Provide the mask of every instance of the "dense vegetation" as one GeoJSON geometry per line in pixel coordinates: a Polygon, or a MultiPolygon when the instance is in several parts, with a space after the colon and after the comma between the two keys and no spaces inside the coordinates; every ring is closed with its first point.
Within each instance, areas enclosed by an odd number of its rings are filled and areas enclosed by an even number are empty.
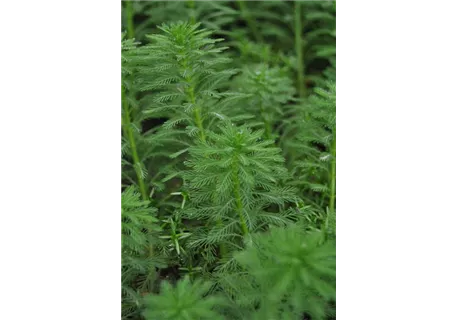
{"type": "Polygon", "coordinates": [[[282,1],[247,2],[237,1],[122,2],[122,319],[174,320],[225,319],[291,320],[335,318],[336,157],[335,1],[304,2],[282,1]]]}

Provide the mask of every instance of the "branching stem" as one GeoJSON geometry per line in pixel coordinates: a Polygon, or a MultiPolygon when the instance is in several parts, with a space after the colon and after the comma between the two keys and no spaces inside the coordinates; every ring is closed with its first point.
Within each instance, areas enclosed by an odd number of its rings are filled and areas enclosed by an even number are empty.
{"type": "Polygon", "coordinates": [[[134,25],[134,12],[133,5],[132,1],[126,1],[126,5],[127,25],[127,37],[131,39],[134,38],[135,34],[134,25]]]}
{"type": "Polygon", "coordinates": [[[295,51],[297,59],[297,85],[300,99],[304,97],[306,93],[306,90],[304,82],[304,67],[303,52],[302,29],[302,16],[301,5],[300,1],[295,1],[294,20],[295,44],[295,51]]]}
{"type": "Polygon", "coordinates": [[[244,3],[244,1],[237,1],[239,7],[241,12],[242,17],[246,20],[248,26],[252,32],[256,41],[259,42],[263,42],[263,38],[259,32],[255,21],[252,17],[249,11],[244,3]]]}
{"type": "Polygon", "coordinates": [[[333,213],[335,208],[336,188],[336,142],[335,129],[334,132],[334,136],[331,147],[331,157],[330,185],[330,198],[329,209],[331,213],[333,213]]]}
{"type": "Polygon", "coordinates": [[[236,209],[239,219],[243,234],[245,236],[249,234],[249,232],[243,213],[243,207],[240,190],[239,169],[238,159],[234,159],[236,160],[233,163],[233,175],[234,189],[234,193],[236,204],[236,209]]]}

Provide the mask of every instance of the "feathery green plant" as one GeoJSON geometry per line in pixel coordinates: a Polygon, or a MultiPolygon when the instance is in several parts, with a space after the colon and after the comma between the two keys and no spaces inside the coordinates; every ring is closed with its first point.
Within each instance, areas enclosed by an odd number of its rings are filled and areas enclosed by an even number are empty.
{"type": "Polygon", "coordinates": [[[282,311],[295,313],[296,319],[305,312],[311,315],[313,319],[324,319],[326,312],[327,302],[335,298],[335,245],[330,242],[324,242],[322,236],[319,232],[305,233],[298,224],[287,228],[273,228],[267,233],[262,233],[255,235],[252,246],[237,254],[236,258],[254,278],[259,287],[255,292],[261,293],[259,298],[260,309],[270,316],[274,314],[279,318],[282,311]]]}
{"type": "MultiPolygon", "coordinates": [[[[135,33],[136,37],[142,41],[146,38],[146,35],[158,32],[156,27],[164,23],[183,21],[187,21],[191,23],[201,22],[202,26],[210,29],[222,34],[227,25],[235,23],[240,14],[231,1],[131,1],[134,12],[139,13],[142,19],[136,23],[135,33]]],[[[128,10],[125,10],[125,21],[128,21],[128,10]]]]}
{"type": "Polygon", "coordinates": [[[288,76],[286,71],[277,67],[270,67],[264,64],[245,67],[243,73],[235,80],[235,84],[239,92],[247,94],[245,104],[239,106],[235,111],[239,113],[243,112],[254,115],[256,119],[261,119],[259,128],[264,129],[266,139],[275,139],[274,132],[278,120],[283,116],[283,111],[284,105],[294,100],[295,90],[293,86],[293,81],[288,76]]]}
{"type": "Polygon", "coordinates": [[[169,129],[181,123],[186,123],[187,133],[191,136],[197,135],[204,141],[206,135],[205,131],[211,116],[217,116],[216,104],[222,96],[217,91],[218,86],[237,71],[233,69],[222,69],[222,65],[228,63],[230,59],[217,55],[228,47],[217,47],[216,43],[224,39],[210,39],[212,32],[204,29],[198,29],[200,24],[179,23],[164,24],[158,28],[164,33],[147,36],[153,43],[141,48],[142,60],[142,65],[138,67],[139,76],[138,87],[143,91],[151,91],[152,99],[145,113],[152,114],[167,111],[171,118],[163,125],[169,129]]]}
{"type": "Polygon", "coordinates": [[[294,178],[291,184],[300,187],[305,195],[305,199],[312,202],[317,207],[324,211],[328,208],[331,214],[335,214],[336,182],[336,84],[328,80],[323,87],[315,88],[315,93],[309,99],[305,109],[298,105],[291,108],[294,116],[285,121],[284,130],[281,141],[281,145],[289,156],[290,163],[293,167],[292,174],[294,178]]]}
{"type": "Polygon", "coordinates": [[[131,1],[123,4],[122,70],[122,319],[180,319],[273,320],[331,319],[331,307],[335,301],[336,175],[335,2],[303,1],[222,1],[212,2],[190,1],[131,1]]]}
{"type": "Polygon", "coordinates": [[[184,173],[184,187],[189,196],[189,206],[181,212],[183,218],[201,222],[193,228],[193,233],[189,240],[189,246],[193,252],[203,252],[207,263],[202,265],[204,272],[216,266],[209,261],[217,262],[217,255],[220,259],[218,268],[233,269],[230,253],[242,247],[250,238],[250,233],[261,230],[265,230],[271,225],[285,225],[294,221],[296,213],[291,207],[297,199],[294,189],[286,186],[281,182],[287,177],[287,172],[283,164],[284,160],[280,153],[280,149],[273,146],[273,140],[263,140],[263,131],[253,131],[247,126],[238,127],[229,122],[221,124],[219,133],[210,132],[206,141],[202,141],[189,149],[189,160],[185,163],[190,169],[184,173]]]}
{"type": "Polygon", "coordinates": [[[196,205],[195,209],[187,212],[191,217],[204,220],[221,219],[226,221],[225,226],[231,225],[233,219],[237,220],[237,225],[233,226],[234,230],[238,229],[243,235],[247,235],[252,231],[262,226],[265,222],[270,223],[281,219],[263,210],[273,204],[282,209],[286,203],[296,201],[293,188],[279,186],[281,181],[288,174],[283,164],[284,160],[280,153],[280,149],[271,146],[275,143],[271,140],[262,140],[263,131],[253,131],[246,126],[238,127],[230,123],[225,123],[220,128],[220,133],[211,133],[209,140],[190,148],[190,158],[186,164],[192,169],[187,172],[185,177],[191,201],[196,205]]]}
{"type": "MultiPolygon", "coordinates": [[[[147,188],[144,181],[145,175],[145,169],[141,160],[139,157],[137,147],[138,131],[132,118],[134,117],[134,112],[137,105],[135,101],[132,97],[135,93],[134,88],[132,88],[130,76],[131,77],[134,71],[128,66],[132,56],[130,53],[136,49],[136,44],[133,39],[122,39],[122,127],[125,140],[123,150],[128,150],[131,155],[132,160],[131,164],[136,174],[136,182],[139,187],[142,196],[144,200],[148,199],[147,188]]],[[[123,163],[128,163],[125,159],[123,163]]]]}
{"type": "Polygon", "coordinates": [[[150,206],[150,202],[142,200],[140,195],[133,186],[129,186],[122,194],[121,202],[122,204],[122,286],[123,302],[122,309],[124,315],[133,312],[140,302],[140,294],[151,290],[156,277],[156,268],[160,267],[164,267],[164,263],[159,257],[154,250],[154,246],[157,242],[157,234],[160,230],[156,215],[157,209],[150,206]]]}
{"type": "Polygon", "coordinates": [[[188,277],[186,277],[174,286],[168,282],[164,281],[161,286],[161,291],[159,295],[150,295],[145,298],[146,309],[144,315],[146,320],[153,320],[157,319],[164,320],[190,320],[223,319],[214,309],[215,306],[223,304],[223,299],[214,295],[206,296],[211,284],[200,280],[197,280],[192,283],[188,277]]]}

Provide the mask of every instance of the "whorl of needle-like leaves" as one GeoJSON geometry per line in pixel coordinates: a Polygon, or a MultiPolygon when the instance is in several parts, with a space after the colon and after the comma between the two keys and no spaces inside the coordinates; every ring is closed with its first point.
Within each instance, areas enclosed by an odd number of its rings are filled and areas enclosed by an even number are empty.
{"type": "Polygon", "coordinates": [[[141,196],[132,185],[121,194],[122,244],[122,286],[123,302],[122,309],[124,314],[136,309],[139,302],[140,288],[150,287],[150,282],[154,280],[155,274],[155,267],[162,266],[160,259],[153,253],[153,246],[160,230],[156,216],[156,209],[150,206],[149,201],[140,200],[141,196]]]}
{"type": "Polygon", "coordinates": [[[249,95],[245,102],[246,106],[242,105],[243,110],[237,109],[236,112],[241,113],[243,112],[255,115],[258,127],[265,130],[265,137],[269,139],[273,138],[273,131],[277,121],[283,117],[283,106],[294,99],[295,91],[292,79],[287,74],[285,70],[277,67],[270,67],[265,64],[244,67],[242,74],[236,78],[235,84],[239,91],[249,95]]]}
{"type": "Polygon", "coordinates": [[[217,43],[224,40],[211,38],[212,32],[205,29],[199,29],[200,23],[177,22],[177,23],[164,24],[158,27],[163,33],[146,36],[152,42],[138,49],[139,54],[136,60],[137,64],[138,76],[136,82],[140,90],[150,93],[146,99],[148,106],[145,113],[151,116],[158,114],[166,115],[171,118],[164,127],[172,127],[181,123],[186,124],[189,134],[194,135],[199,134],[204,140],[204,132],[208,125],[207,120],[216,113],[221,111],[221,106],[215,104],[225,94],[220,94],[217,90],[236,70],[221,67],[231,60],[220,55],[228,47],[218,47],[217,43]]]}
{"type": "Polygon", "coordinates": [[[291,227],[283,228],[272,228],[268,233],[258,233],[253,236],[253,245],[234,256],[238,261],[254,278],[259,287],[256,291],[262,293],[260,308],[268,314],[278,314],[282,311],[292,312],[297,315],[301,315],[305,312],[311,315],[313,319],[324,319],[326,314],[327,302],[335,298],[336,255],[334,242],[324,241],[321,232],[306,233],[298,224],[291,227]]]}
{"type": "Polygon", "coordinates": [[[293,188],[281,186],[281,182],[287,175],[287,171],[283,165],[284,159],[281,155],[280,149],[273,146],[273,140],[263,140],[263,131],[253,131],[245,126],[238,127],[230,123],[226,123],[220,127],[220,133],[210,133],[206,142],[202,142],[195,146],[190,148],[190,159],[186,163],[189,168],[184,177],[191,206],[184,212],[187,217],[209,222],[210,228],[195,242],[200,245],[217,243],[222,240],[233,239],[241,235],[245,236],[252,232],[270,224],[285,225],[292,214],[290,211],[283,211],[286,204],[296,200],[295,192],[293,188]]]}
{"type": "Polygon", "coordinates": [[[190,281],[189,277],[185,277],[174,286],[170,283],[166,281],[162,282],[160,294],[146,296],[145,301],[146,310],[143,312],[146,320],[209,320],[224,319],[213,309],[217,306],[223,305],[224,301],[219,297],[214,295],[206,296],[211,284],[202,280],[190,281]]]}
{"type": "Polygon", "coordinates": [[[293,183],[300,186],[305,190],[314,194],[310,196],[315,198],[315,193],[321,194],[321,203],[315,203],[319,207],[326,207],[322,204],[327,203],[329,197],[331,176],[334,174],[332,165],[335,158],[336,94],[336,83],[327,80],[322,87],[318,87],[314,89],[315,93],[310,97],[305,105],[300,105],[292,106],[288,112],[293,112],[293,116],[284,122],[284,129],[281,141],[281,145],[292,162],[294,166],[292,174],[295,178],[293,183]]]}
{"type": "Polygon", "coordinates": [[[203,27],[218,31],[218,33],[228,29],[226,25],[231,23],[235,23],[239,14],[231,5],[232,1],[219,1],[139,1],[134,3],[139,8],[135,11],[141,14],[141,21],[135,21],[136,28],[135,31],[136,38],[143,40],[147,34],[154,32],[157,25],[171,21],[187,20],[191,22],[200,21],[203,27]]]}
{"type": "Polygon", "coordinates": [[[133,56],[138,43],[133,39],[127,39],[125,33],[121,33],[121,66],[122,80],[122,84],[125,88],[130,89],[130,82],[126,80],[131,80],[130,76],[132,75],[133,69],[131,64],[132,60],[132,56],[133,56]]]}
{"type": "Polygon", "coordinates": [[[123,250],[130,252],[142,252],[149,242],[148,238],[148,234],[159,230],[158,221],[155,216],[157,209],[150,206],[148,201],[141,200],[140,195],[133,186],[129,186],[126,190],[122,192],[121,199],[122,231],[122,244],[123,250]]]}

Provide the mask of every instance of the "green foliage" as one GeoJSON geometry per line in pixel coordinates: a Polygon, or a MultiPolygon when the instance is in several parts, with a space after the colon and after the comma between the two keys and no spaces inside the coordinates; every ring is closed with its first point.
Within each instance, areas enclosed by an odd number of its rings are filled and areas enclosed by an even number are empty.
{"type": "Polygon", "coordinates": [[[191,320],[222,319],[220,315],[214,310],[215,306],[223,304],[223,299],[214,295],[206,296],[211,284],[200,280],[197,280],[191,283],[189,277],[186,277],[174,286],[166,281],[162,282],[160,294],[147,296],[145,300],[146,309],[144,313],[145,319],[150,320],[160,319],[165,320],[191,320]]]}
{"type": "MultiPolygon", "coordinates": [[[[202,203],[208,199],[213,199],[221,204],[234,204],[235,200],[232,196],[239,193],[242,207],[251,210],[265,206],[272,203],[283,206],[285,202],[295,200],[292,189],[279,187],[280,180],[285,178],[287,174],[286,170],[283,166],[284,159],[281,155],[279,148],[273,147],[274,142],[270,140],[263,140],[263,131],[253,131],[246,126],[238,127],[230,123],[226,123],[220,127],[220,133],[211,133],[209,141],[199,143],[197,146],[190,148],[190,160],[186,164],[191,168],[186,177],[189,185],[191,197],[198,203],[202,203]]],[[[219,214],[223,216],[226,212],[219,208],[219,214]]]]}
{"type": "Polygon", "coordinates": [[[281,312],[294,313],[296,317],[305,312],[311,315],[313,319],[324,319],[327,300],[335,299],[335,245],[330,242],[323,242],[322,234],[318,232],[308,233],[304,232],[299,224],[286,228],[273,228],[267,233],[262,233],[255,235],[254,244],[244,251],[238,254],[236,258],[240,263],[253,277],[258,286],[256,293],[260,292],[260,307],[265,314],[277,314],[277,318],[281,312]]]}
{"type": "Polygon", "coordinates": [[[156,208],[151,207],[149,201],[144,201],[140,199],[140,195],[133,187],[129,186],[122,194],[121,200],[122,210],[122,276],[123,314],[129,314],[139,303],[140,293],[149,289],[156,276],[156,268],[165,265],[157,256],[153,254],[154,246],[157,241],[157,234],[160,230],[156,216],[156,208]]]}
{"type": "Polygon", "coordinates": [[[280,119],[283,115],[283,106],[294,100],[295,90],[292,79],[288,76],[286,71],[277,67],[270,67],[264,64],[245,67],[243,72],[236,80],[235,84],[239,91],[248,95],[243,110],[236,109],[237,114],[243,112],[254,115],[256,119],[261,119],[259,127],[265,130],[265,136],[268,140],[274,137],[272,130],[277,125],[276,121],[280,119]]]}
{"type": "Polygon", "coordinates": [[[185,126],[187,135],[191,137],[199,136],[204,141],[206,132],[215,119],[224,118],[223,112],[231,106],[230,102],[241,96],[233,92],[219,92],[220,88],[226,85],[227,80],[236,73],[236,69],[229,69],[224,66],[232,60],[220,54],[228,47],[217,46],[217,43],[224,40],[219,38],[211,38],[212,32],[205,29],[199,29],[199,24],[192,24],[184,22],[179,22],[168,24],[164,24],[159,27],[163,34],[147,35],[151,43],[142,47],[138,50],[139,54],[136,58],[136,69],[138,73],[136,84],[139,89],[148,93],[143,99],[143,104],[147,105],[144,111],[145,117],[170,117],[162,128],[169,129],[185,126]]]}
{"type": "Polygon", "coordinates": [[[271,1],[257,2],[235,1],[136,1],[124,3],[121,46],[122,100],[122,319],[154,319],[299,320],[309,316],[314,320],[331,318],[331,306],[335,303],[336,171],[335,3],[314,1],[271,1]]]}
{"type": "Polygon", "coordinates": [[[296,201],[295,189],[281,185],[281,181],[287,177],[287,171],[283,165],[284,161],[279,148],[273,147],[273,140],[263,140],[263,131],[252,131],[246,126],[238,127],[230,123],[225,123],[220,128],[220,133],[210,133],[206,142],[201,142],[195,146],[190,148],[190,159],[186,164],[191,170],[187,171],[184,177],[191,202],[191,206],[183,212],[185,217],[207,222],[205,226],[197,229],[193,242],[194,246],[204,246],[224,243],[228,245],[242,245],[242,236],[247,236],[253,231],[262,229],[269,225],[286,225],[290,220],[291,216],[290,212],[284,210],[286,204],[296,201]]]}
{"type": "Polygon", "coordinates": [[[300,187],[306,196],[305,198],[324,210],[327,205],[334,212],[335,192],[335,168],[336,146],[335,131],[336,119],[336,84],[330,81],[325,81],[324,86],[316,88],[313,94],[304,105],[293,106],[286,112],[293,115],[284,122],[284,130],[281,141],[281,146],[288,155],[289,162],[293,167],[292,174],[295,178],[291,184],[300,187]]]}
{"type": "MultiPolygon", "coordinates": [[[[236,22],[239,12],[232,5],[231,1],[139,1],[134,1],[133,5],[135,13],[141,14],[144,18],[136,24],[136,37],[141,40],[145,39],[146,35],[153,33],[157,31],[157,26],[170,21],[188,20],[190,23],[201,22],[203,27],[216,31],[221,32],[225,26],[236,22]]],[[[126,13],[124,10],[124,19],[126,20],[126,13]]]]}

